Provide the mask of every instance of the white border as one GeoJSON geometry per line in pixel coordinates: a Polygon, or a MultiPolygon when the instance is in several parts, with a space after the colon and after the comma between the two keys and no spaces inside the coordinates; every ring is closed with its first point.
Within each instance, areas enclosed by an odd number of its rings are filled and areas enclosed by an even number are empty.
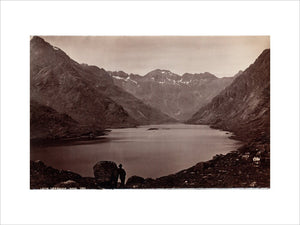
{"type": "Polygon", "coordinates": [[[299,224],[299,67],[299,2],[270,2],[216,2],[53,2],[7,2],[1,2],[1,224],[60,224],[131,223],[157,223],[188,224],[192,223],[219,224],[258,224],[299,224]],[[222,190],[210,189],[202,190],[98,191],[29,191],[29,40],[29,36],[34,34],[43,35],[191,35],[271,35],[271,41],[271,157],[272,162],[271,173],[271,189],[242,190],[222,190]]]}

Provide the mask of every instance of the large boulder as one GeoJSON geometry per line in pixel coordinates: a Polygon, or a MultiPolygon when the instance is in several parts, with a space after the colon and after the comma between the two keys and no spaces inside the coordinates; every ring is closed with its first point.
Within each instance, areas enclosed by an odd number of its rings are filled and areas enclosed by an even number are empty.
{"type": "Polygon", "coordinates": [[[118,178],[116,177],[118,173],[118,168],[115,162],[109,161],[100,161],[96,163],[93,168],[95,178],[96,178],[98,184],[106,186],[110,186],[113,179],[114,179],[118,178]]]}

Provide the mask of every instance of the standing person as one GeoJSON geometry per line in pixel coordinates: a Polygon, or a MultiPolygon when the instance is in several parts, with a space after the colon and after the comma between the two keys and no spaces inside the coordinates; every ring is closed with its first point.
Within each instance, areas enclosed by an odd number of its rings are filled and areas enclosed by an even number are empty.
{"type": "Polygon", "coordinates": [[[120,177],[121,183],[120,187],[123,188],[125,187],[125,179],[126,173],[124,169],[122,168],[122,164],[119,165],[118,173],[120,177]]]}
{"type": "Polygon", "coordinates": [[[118,178],[119,174],[118,169],[116,169],[112,172],[111,177],[111,187],[112,189],[117,188],[118,178]]]}

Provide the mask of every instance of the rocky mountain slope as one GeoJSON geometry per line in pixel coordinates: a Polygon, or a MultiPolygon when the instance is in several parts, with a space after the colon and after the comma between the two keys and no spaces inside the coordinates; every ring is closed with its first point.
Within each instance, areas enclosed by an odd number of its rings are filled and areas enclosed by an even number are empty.
{"type": "Polygon", "coordinates": [[[30,134],[32,138],[37,139],[45,137],[48,139],[56,138],[56,136],[63,137],[72,136],[72,134],[76,134],[79,128],[79,124],[69,116],[66,114],[61,114],[49,107],[42,105],[35,101],[30,101],[30,134]]]}
{"type": "Polygon", "coordinates": [[[163,112],[176,119],[182,121],[186,120],[192,116],[200,107],[206,104],[222,90],[232,82],[233,77],[227,78],[218,78],[212,74],[208,73],[192,74],[186,73],[180,76],[169,71],[157,69],[148,73],[144,76],[133,74],[128,74],[122,71],[116,72],[109,72],[113,79],[115,84],[143,101],[153,107],[159,109],[163,112]]]}
{"type": "Polygon", "coordinates": [[[241,74],[224,90],[220,94],[213,98],[210,103],[203,107],[188,120],[188,123],[205,124],[209,124],[214,127],[232,131],[245,141],[249,140],[249,141],[269,144],[270,132],[270,50],[268,49],[261,53],[261,54],[252,65],[251,65],[241,74]]]}
{"type": "Polygon", "coordinates": [[[31,144],[45,143],[46,140],[50,141],[64,138],[65,141],[70,140],[70,141],[77,138],[89,138],[94,137],[99,135],[103,135],[107,133],[107,131],[102,129],[85,125],[80,124],[68,115],[64,113],[59,113],[52,108],[41,104],[31,99],[30,104],[30,130],[31,144]]]}
{"type": "Polygon", "coordinates": [[[94,129],[110,127],[124,127],[135,126],[141,124],[158,123],[171,121],[175,121],[158,110],[146,105],[140,100],[115,85],[112,79],[106,71],[97,67],[78,63],[73,60],[59,48],[52,46],[39,37],[33,37],[30,42],[30,99],[42,105],[50,107],[60,114],[66,114],[79,124],[88,126],[94,129]]]}

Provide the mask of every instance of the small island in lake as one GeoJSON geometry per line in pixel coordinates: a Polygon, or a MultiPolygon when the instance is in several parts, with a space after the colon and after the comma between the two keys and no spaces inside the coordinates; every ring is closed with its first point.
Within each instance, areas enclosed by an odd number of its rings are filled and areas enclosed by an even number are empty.
{"type": "Polygon", "coordinates": [[[150,128],[147,130],[158,130],[160,128],[150,128]]]}

